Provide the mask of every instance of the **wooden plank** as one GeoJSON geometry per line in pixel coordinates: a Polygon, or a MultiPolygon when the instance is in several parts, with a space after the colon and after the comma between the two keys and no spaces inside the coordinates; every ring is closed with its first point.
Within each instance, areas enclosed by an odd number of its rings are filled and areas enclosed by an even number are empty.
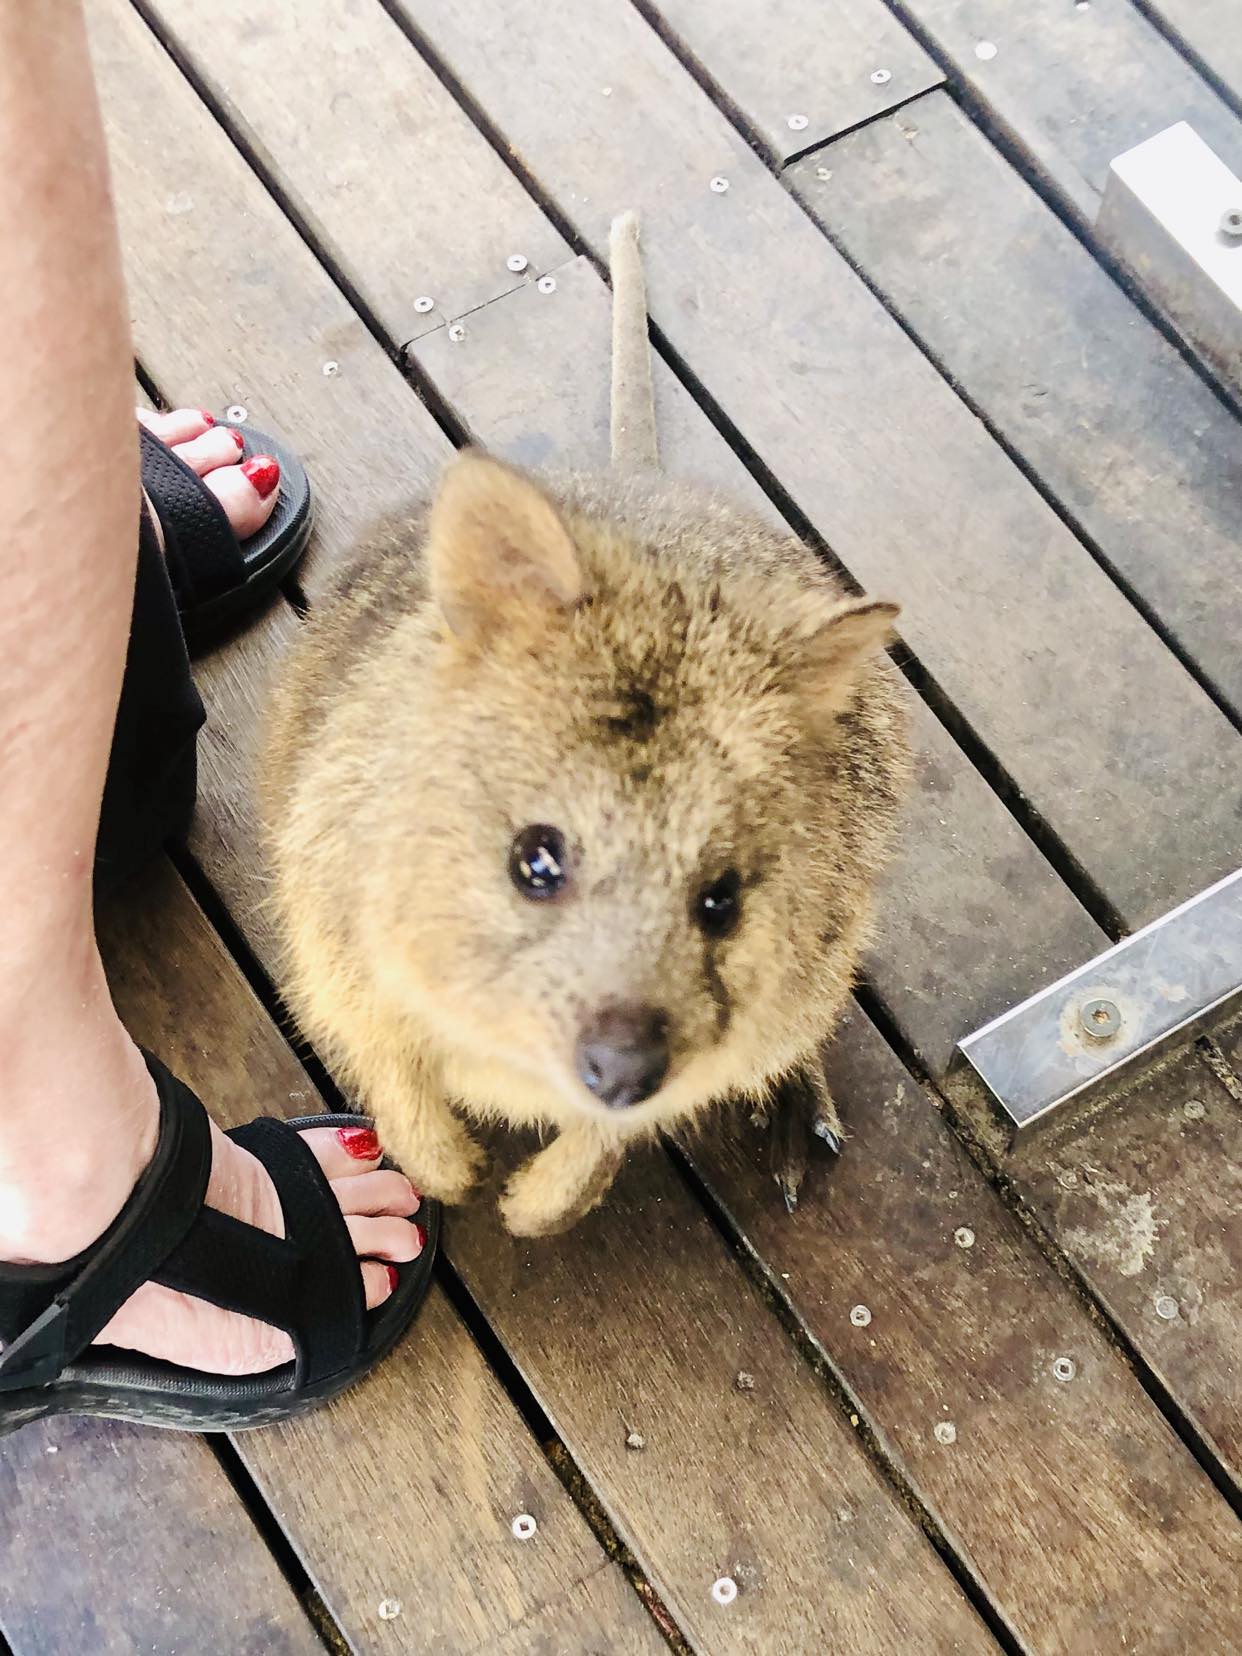
{"type": "MultiPolygon", "coordinates": [[[[482,1650],[561,1595],[571,1595],[606,1562],[597,1544],[441,1291],[436,1287],[409,1335],[374,1374],[328,1407],[299,1420],[233,1439],[350,1643],[369,1650],[407,1650],[410,1620],[383,1621],[377,1606],[394,1597],[418,1620],[420,1648],[432,1651],[482,1650]],[[511,1536],[512,1517],[525,1510],[540,1515],[539,1547],[523,1548],[511,1536]]],[[[259,1113],[306,1114],[323,1107],[311,1084],[171,869],[164,865],[129,888],[105,915],[105,949],[113,991],[127,1026],[200,1092],[218,1121],[232,1126],[259,1113]]],[[[649,1618],[630,1593],[615,1631],[644,1649],[649,1618]]]]}
{"type": "Polygon", "coordinates": [[[1035,807],[1130,924],[1147,920],[1222,875],[1237,857],[1238,737],[1055,515],[625,0],[565,0],[555,14],[529,0],[504,8],[502,47],[497,12],[478,1],[426,0],[408,13],[587,242],[600,252],[611,212],[623,203],[642,212],[652,318],[864,587],[904,601],[903,637],[1035,807]],[[508,67],[516,54],[547,95],[532,99],[508,67]],[[1151,827],[1139,851],[1131,827],[1137,819],[1151,827]],[[611,77],[619,91],[602,100],[592,90],[611,77]],[[711,177],[728,177],[729,191],[713,193],[711,177]]]}
{"type": "MultiPolygon", "coordinates": [[[[773,1207],[764,1151],[737,1137],[695,1141],[690,1154],[744,1244],[762,1260],[774,1290],[787,1301],[907,1475],[962,1548],[1024,1648],[1058,1650],[1226,1649],[1242,1615],[1242,1544],[1232,1514],[1174,1437],[1110,1342],[972,1165],[944,1121],[859,1014],[829,1055],[829,1076],[837,1098],[869,1102],[848,1112],[848,1162],[814,1181],[792,1225],[773,1207]],[[951,1443],[935,1437],[946,1421],[954,1427],[951,1443]]],[[[1236,1314],[1236,1277],[1228,1292],[1236,1314]]]]}
{"type": "Polygon", "coordinates": [[[699,0],[661,0],[657,10],[662,25],[676,37],[680,48],[704,66],[729,99],[742,110],[774,159],[782,163],[938,84],[944,77],[880,0],[828,0],[809,9],[801,0],[771,0],[760,9],[741,0],[707,6],[699,0]]]}
{"type": "Polygon", "coordinates": [[[1154,18],[1161,21],[1179,43],[1196,57],[1236,98],[1242,98],[1242,38],[1237,9],[1232,0],[1141,0],[1142,9],[1154,18]]]}
{"type": "Polygon", "coordinates": [[[322,1656],[323,1646],[214,1456],[202,1438],[66,1417],[24,1428],[0,1443],[0,1631],[15,1656],[65,1656],[66,1651],[101,1656],[167,1656],[190,1651],[228,1651],[239,1656],[322,1656]]]}
{"type": "Polygon", "coordinates": [[[1186,120],[1235,172],[1242,170],[1242,123],[1159,31],[1131,5],[1096,2],[1083,8],[1057,0],[1032,0],[1018,8],[1006,0],[894,0],[894,10],[913,28],[936,58],[960,78],[1070,212],[1083,224],[1093,223],[1111,159],[1177,121],[1186,120]]]}

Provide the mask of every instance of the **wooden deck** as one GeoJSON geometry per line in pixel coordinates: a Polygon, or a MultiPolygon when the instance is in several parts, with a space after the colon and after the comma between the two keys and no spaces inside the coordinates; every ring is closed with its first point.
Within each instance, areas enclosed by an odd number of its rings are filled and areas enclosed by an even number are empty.
{"type": "Polygon", "coordinates": [[[1227,0],[541,0],[90,0],[142,376],[167,401],[244,408],[298,446],[319,492],[319,526],[297,590],[201,666],[210,715],[193,843],[107,917],[113,982],[130,1025],[229,1119],[321,1106],[275,1012],[249,776],[267,677],[362,523],[425,485],[465,433],[522,462],[602,463],[606,453],[608,294],[598,268],[614,211],[642,213],[666,459],[816,536],[862,584],[902,600],[921,777],[865,991],[830,1060],[851,1141],[839,1165],[813,1164],[798,1214],[785,1216],[750,1128],[635,1159],[605,1207],[563,1241],[515,1244],[486,1200],[451,1215],[436,1287],[413,1333],[372,1381],[303,1423],[215,1442],[61,1421],[0,1444],[0,1626],[13,1656],[315,1652],[839,1652],[1242,1652],[1242,1034],[1188,1050],[1012,1155],[949,1063],[958,1038],[1242,862],[1242,432],[1230,404],[1099,261],[1090,230],[1109,158],[1181,118],[1242,173],[1242,37],[1227,0]],[[710,1594],[722,1574],[740,1587],[727,1609],[710,1594]],[[517,1513],[537,1517],[532,1541],[511,1535],[517,1513]]]}

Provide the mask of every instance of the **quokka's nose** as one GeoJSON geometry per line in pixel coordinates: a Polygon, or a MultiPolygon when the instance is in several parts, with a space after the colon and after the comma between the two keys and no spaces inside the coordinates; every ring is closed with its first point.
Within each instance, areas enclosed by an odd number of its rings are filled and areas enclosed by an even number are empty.
{"type": "Polygon", "coordinates": [[[616,1006],[604,1009],[580,1036],[576,1054],[578,1074],[588,1089],[604,1104],[613,1108],[628,1107],[648,1099],[658,1091],[667,1073],[669,1060],[666,1016],[650,1007],[616,1006]]]}

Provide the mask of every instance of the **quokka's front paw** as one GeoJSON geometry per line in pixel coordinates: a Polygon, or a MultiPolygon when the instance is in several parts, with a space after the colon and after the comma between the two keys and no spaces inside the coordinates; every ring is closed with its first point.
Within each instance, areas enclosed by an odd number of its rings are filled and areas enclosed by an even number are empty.
{"type": "Polygon", "coordinates": [[[592,1133],[570,1129],[520,1167],[509,1180],[499,1206],[505,1226],[514,1236],[529,1237],[549,1236],[566,1230],[598,1205],[610,1187],[623,1156],[620,1145],[603,1143],[592,1133]]]}
{"type": "Polygon", "coordinates": [[[793,1214],[797,1209],[801,1185],[807,1169],[811,1135],[817,1137],[835,1153],[840,1153],[843,1135],[840,1119],[821,1066],[817,1060],[809,1060],[784,1076],[777,1084],[763,1122],[770,1135],[770,1168],[788,1213],[793,1214]]]}
{"type": "Polygon", "coordinates": [[[423,1133],[403,1134],[398,1127],[387,1133],[380,1122],[382,1137],[401,1169],[421,1193],[447,1205],[457,1205],[464,1201],[478,1181],[486,1165],[486,1154],[461,1123],[450,1116],[450,1126],[440,1129],[433,1137],[423,1133]]]}

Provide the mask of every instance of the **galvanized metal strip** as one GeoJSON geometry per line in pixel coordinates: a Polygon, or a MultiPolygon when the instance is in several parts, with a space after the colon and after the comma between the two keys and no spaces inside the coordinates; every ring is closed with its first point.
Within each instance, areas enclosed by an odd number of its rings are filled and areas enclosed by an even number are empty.
{"type": "Polygon", "coordinates": [[[959,1050],[984,1082],[1013,1126],[1021,1130],[1176,1034],[1187,1031],[1242,997],[1242,874],[1239,870],[980,1029],[959,1044],[959,1050]]]}

